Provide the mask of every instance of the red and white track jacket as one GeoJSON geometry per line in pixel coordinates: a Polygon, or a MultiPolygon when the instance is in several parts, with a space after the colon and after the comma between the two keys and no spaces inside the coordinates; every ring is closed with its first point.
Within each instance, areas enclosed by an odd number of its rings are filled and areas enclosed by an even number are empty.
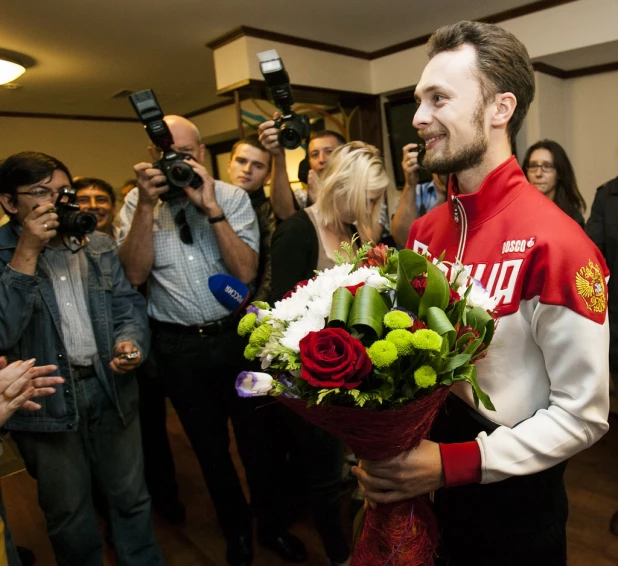
{"type": "MultiPolygon", "coordinates": [[[[445,260],[453,262],[458,258],[499,302],[497,330],[487,357],[477,364],[479,384],[492,399],[496,412],[477,409],[483,416],[500,425],[492,434],[480,433],[475,442],[441,446],[447,486],[473,482],[490,483],[514,476],[536,473],[561,462],[597,441],[608,430],[609,392],[607,297],[606,282],[608,271],[601,253],[577,224],[527,181],[515,158],[511,157],[487,176],[475,194],[458,194],[457,179],[452,176],[448,201],[413,223],[406,247],[437,259],[445,250],[445,260]]],[[[471,388],[466,384],[457,384],[453,392],[474,408],[471,388]]]]}

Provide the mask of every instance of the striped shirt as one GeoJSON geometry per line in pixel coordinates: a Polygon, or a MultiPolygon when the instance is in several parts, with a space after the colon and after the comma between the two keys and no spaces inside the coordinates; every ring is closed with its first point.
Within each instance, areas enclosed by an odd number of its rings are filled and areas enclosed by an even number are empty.
{"type": "Polygon", "coordinates": [[[39,260],[48,273],[52,283],[60,315],[61,329],[70,364],[78,366],[90,366],[98,352],[91,319],[86,300],[87,270],[87,259],[82,251],[74,253],[62,246],[55,248],[47,246],[44,254],[39,255],[39,260]]]}
{"type": "MultiPolygon", "coordinates": [[[[213,227],[206,216],[187,199],[176,199],[166,202],[159,201],[155,207],[153,228],[154,250],[154,260],[150,278],[150,294],[148,304],[148,314],[155,320],[189,326],[201,325],[228,316],[231,312],[216,300],[208,286],[209,277],[218,273],[229,273],[220,252],[213,227]],[[183,209],[194,243],[186,244],[181,241],[179,229],[175,222],[176,215],[183,209]]],[[[222,209],[228,222],[239,238],[259,254],[259,229],[256,216],[247,193],[238,187],[216,180],[215,193],[217,202],[222,209]]],[[[123,242],[129,231],[138,200],[138,189],[134,188],[127,196],[120,214],[120,228],[119,245],[123,242]]]]}

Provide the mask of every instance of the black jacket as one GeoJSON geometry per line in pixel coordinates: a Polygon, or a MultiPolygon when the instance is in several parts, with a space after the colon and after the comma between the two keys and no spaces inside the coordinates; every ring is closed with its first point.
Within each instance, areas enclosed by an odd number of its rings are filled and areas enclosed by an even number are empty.
{"type": "Polygon", "coordinates": [[[258,272],[256,280],[256,291],[252,299],[254,301],[267,301],[270,295],[271,281],[271,240],[277,226],[277,219],[271,205],[269,198],[266,197],[263,188],[248,193],[251,200],[252,206],[256,214],[258,221],[260,233],[260,248],[258,272]]]}
{"type": "Polygon", "coordinates": [[[611,274],[608,286],[609,303],[610,343],[610,368],[612,372],[618,372],[618,177],[597,189],[596,195],[592,207],[590,217],[586,225],[586,231],[588,235],[599,248],[605,258],[611,274]]]}

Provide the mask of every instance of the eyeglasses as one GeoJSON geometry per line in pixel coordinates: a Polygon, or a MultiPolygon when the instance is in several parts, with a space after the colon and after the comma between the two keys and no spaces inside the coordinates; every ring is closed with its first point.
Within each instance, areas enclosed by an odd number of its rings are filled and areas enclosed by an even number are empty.
{"type": "Polygon", "coordinates": [[[549,172],[555,169],[554,165],[550,163],[545,162],[543,163],[529,163],[527,167],[526,166],[527,171],[535,171],[539,168],[545,173],[549,172]]]}
{"type": "Polygon", "coordinates": [[[191,231],[186,219],[185,209],[183,207],[176,215],[174,219],[175,224],[179,227],[179,231],[180,237],[182,242],[189,245],[194,243],[191,231]]]}
{"type": "Polygon", "coordinates": [[[52,191],[48,189],[42,188],[35,188],[29,191],[16,192],[21,195],[27,195],[32,197],[38,200],[47,202],[51,202],[59,193],[58,191],[52,191]]]}

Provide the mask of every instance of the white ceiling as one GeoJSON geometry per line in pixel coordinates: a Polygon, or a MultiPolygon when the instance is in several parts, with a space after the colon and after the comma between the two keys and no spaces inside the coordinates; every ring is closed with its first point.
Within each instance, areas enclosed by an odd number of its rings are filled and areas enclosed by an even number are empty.
{"type": "Polygon", "coordinates": [[[20,52],[35,59],[38,63],[17,81],[20,88],[11,91],[0,87],[0,111],[134,117],[127,99],[111,100],[112,95],[123,89],[134,90],[154,88],[165,112],[184,114],[217,102],[211,50],[206,47],[207,43],[241,25],[264,29],[370,52],[430,33],[441,25],[463,19],[479,18],[531,3],[531,0],[382,0],[378,2],[367,0],[218,0],[2,0],[0,11],[0,48],[20,52]]]}

